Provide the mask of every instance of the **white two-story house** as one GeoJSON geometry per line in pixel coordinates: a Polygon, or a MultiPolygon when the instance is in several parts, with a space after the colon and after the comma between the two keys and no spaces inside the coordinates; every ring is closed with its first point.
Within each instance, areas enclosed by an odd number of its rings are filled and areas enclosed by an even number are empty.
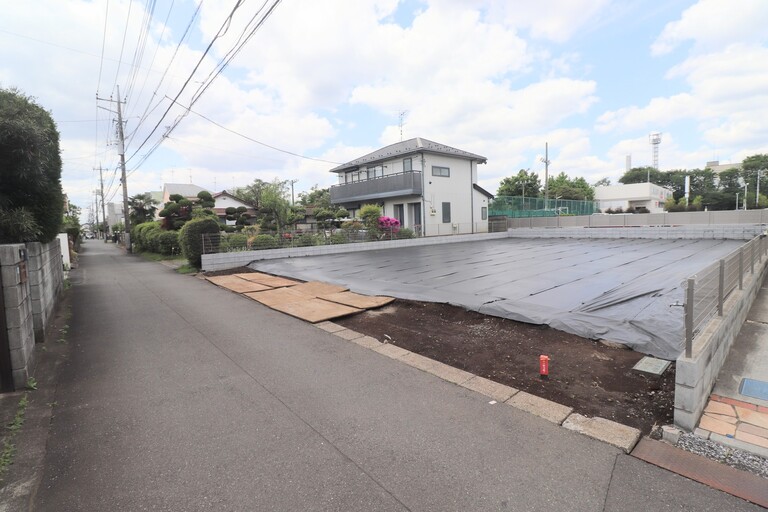
{"type": "Polygon", "coordinates": [[[488,161],[485,157],[421,138],[415,138],[393,144],[336,167],[330,171],[338,175],[338,183],[330,188],[331,202],[344,207],[350,212],[350,217],[355,217],[361,206],[367,204],[377,204],[383,207],[383,215],[398,219],[403,227],[412,229],[418,234],[426,236],[484,232],[488,231],[488,203],[493,196],[478,185],[477,166],[488,161]]]}

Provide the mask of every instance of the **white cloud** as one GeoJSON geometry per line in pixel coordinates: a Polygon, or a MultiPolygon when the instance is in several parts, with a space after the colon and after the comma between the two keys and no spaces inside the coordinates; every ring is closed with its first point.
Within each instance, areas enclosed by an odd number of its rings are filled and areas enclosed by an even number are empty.
{"type": "Polygon", "coordinates": [[[669,53],[684,42],[693,40],[696,52],[707,52],[719,49],[735,40],[753,43],[764,42],[768,37],[765,30],[766,20],[768,20],[768,3],[763,0],[741,0],[734,2],[719,0],[701,0],[684,11],[680,19],[667,24],[651,47],[652,53],[658,55],[669,53]]]}

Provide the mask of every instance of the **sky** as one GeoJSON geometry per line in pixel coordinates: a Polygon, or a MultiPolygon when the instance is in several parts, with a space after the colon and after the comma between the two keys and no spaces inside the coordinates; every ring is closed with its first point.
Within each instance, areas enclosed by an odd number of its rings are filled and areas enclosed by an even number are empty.
{"type": "Polygon", "coordinates": [[[81,221],[87,220],[103,175],[106,202],[121,202],[116,112],[119,97],[124,124],[128,196],[162,189],[163,183],[193,183],[214,192],[261,181],[292,180],[296,196],[314,186],[327,187],[337,182],[329,169],[399,140],[420,137],[485,156],[488,163],[479,167],[479,184],[494,194],[502,179],[526,168],[543,176],[545,149],[548,145],[549,173],[585,178],[590,184],[607,177],[614,183],[623,174],[628,154],[633,168],[654,164],[649,134],[661,133],[658,162],[661,170],[703,168],[708,161],[735,163],[768,149],[768,0],[589,0],[403,0],[92,0],[0,0],[0,88],[17,88],[51,112],[61,134],[62,184],[72,203],[84,209],[81,221]]]}

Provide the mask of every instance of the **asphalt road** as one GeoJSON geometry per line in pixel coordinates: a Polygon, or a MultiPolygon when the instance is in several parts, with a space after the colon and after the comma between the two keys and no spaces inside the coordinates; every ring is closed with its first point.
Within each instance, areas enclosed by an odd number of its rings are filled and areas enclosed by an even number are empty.
{"type": "Polygon", "coordinates": [[[71,274],[73,310],[69,330],[71,352],[61,373],[41,480],[31,507],[32,511],[255,510],[423,511],[522,510],[570,511],[695,510],[760,510],[745,502],[627,456],[616,449],[505,405],[490,405],[487,398],[363,348],[191,276],[183,276],[162,265],[125,254],[112,245],[89,240],[80,257],[80,268],[71,274]]]}

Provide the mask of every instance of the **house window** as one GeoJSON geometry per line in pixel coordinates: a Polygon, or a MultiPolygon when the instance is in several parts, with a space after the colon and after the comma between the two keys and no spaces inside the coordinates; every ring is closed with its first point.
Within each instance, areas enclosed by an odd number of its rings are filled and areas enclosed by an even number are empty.
{"type": "Polygon", "coordinates": [[[447,167],[443,167],[433,166],[432,169],[432,176],[446,177],[450,177],[450,169],[447,167]]]}
{"type": "Polygon", "coordinates": [[[443,202],[442,205],[442,222],[445,223],[450,223],[451,221],[451,206],[450,202],[443,202]]]}
{"type": "Polygon", "coordinates": [[[412,159],[410,158],[407,158],[403,159],[403,172],[409,172],[413,170],[412,165],[412,159]]]}
{"type": "Polygon", "coordinates": [[[487,220],[488,212],[488,208],[486,207],[481,207],[481,220],[487,220]]]}

